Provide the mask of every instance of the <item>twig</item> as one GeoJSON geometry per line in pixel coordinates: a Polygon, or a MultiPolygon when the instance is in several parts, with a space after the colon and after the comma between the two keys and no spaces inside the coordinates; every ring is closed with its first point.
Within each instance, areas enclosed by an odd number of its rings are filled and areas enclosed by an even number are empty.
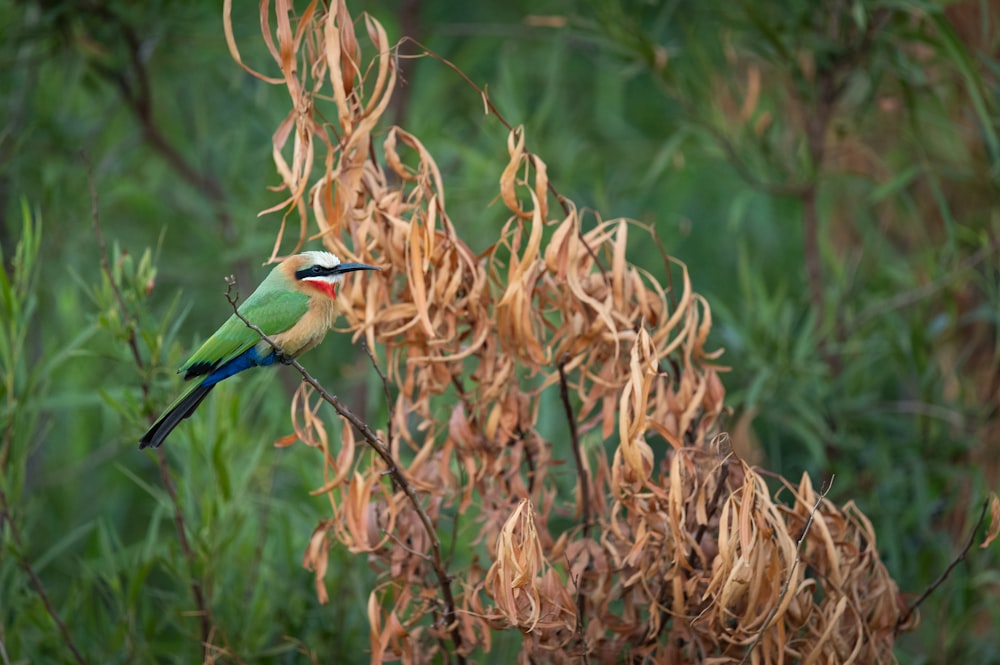
{"type": "MultiPolygon", "coordinates": [[[[435,639],[440,649],[440,652],[443,658],[443,665],[451,665],[451,657],[450,653],[446,647],[446,644],[444,638],[438,634],[435,639]]],[[[438,619],[438,611],[436,607],[432,605],[430,610],[434,623],[437,623],[438,619]]]]}
{"type": "MultiPolygon", "coordinates": [[[[725,488],[729,472],[728,462],[733,453],[729,453],[722,460],[716,488],[713,494],[705,522],[701,523],[694,537],[692,548],[687,560],[688,566],[693,572],[695,562],[698,558],[697,553],[700,549],[700,543],[717,511],[721,495],[725,488]]],[[[669,590],[668,586],[662,587],[658,602],[661,608],[660,613],[661,623],[665,624],[669,620],[670,616],[666,606],[665,592],[669,590]]],[[[699,622],[712,605],[711,599],[706,599],[698,614],[693,618],[692,623],[699,622]]],[[[655,641],[656,635],[646,639],[646,644],[650,644],[655,641]]]]}
{"type": "Polygon", "coordinates": [[[115,26],[127,54],[127,64],[117,69],[95,60],[90,63],[94,70],[117,88],[125,104],[138,123],[147,142],[182,179],[208,199],[211,203],[223,237],[231,241],[235,236],[235,230],[225,204],[225,193],[218,181],[210,173],[202,172],[179,151],[167,138],[157,124],[154,115],[155,106],[152,87],[142,54],[143,46],[134,27],[114,11],[100,4],[95,4],[90,10],[95,17],[103,23],[115,26]]]}
{"type": "Polygon", "coordinates": [[[874,318],[879,317],[890,311],[907,307],[916,303],[942,289],[958,279],[965,276],[968,271],[975,268],[984,261],[990,258],[1000,250],[1000,244],[991,237],[991,241],[959,262],[954,269],[935,280],[910,290],[898,293],[890,298],[867,307],[859,314],[855,323],[855,327],[859,327],[867,323],[874,318]]]}
{"type": "Polygon", "coordinates": [[[645,225],[652,237],[660,254],[664,267],[667,280],[667,290],[670,295],[670,303],[675,311],[678,307],[676,294],[674,286],[670,258],[664,247],[654,224],[645,225]]]}
{"type": "MultiPolygon", "coordinates": [[[[568,384],[565,372],[565,365],[569,358],[565,353],[560,359],[558,366],[560,393],[570,432],[571,444],[575,460],[578,478],[580,486],[582,529],[583,540],[588,539],[591,520],[591,510],[589,494],[589,485],[580,444],[575,416],[569,397],[568,384]]],[[[582,640],[585,634],[585,596],[581,585],[578,580],[577,587],[577,630],[582,640]]],[[[583,577],[581,572],[580,582],[583,577]]]]}
{"type": "Polygon", "coordinates": [[[949,564],[937,579],[925,589],[921,595],[908,607],[906,612],[898,619],[894,631],[898,634],[902,628],[921,604],[928,598],[930,594],[943,584],[954,568],[960,563],[965,560],[974,543],[976,534],[984,522],[990,502],[989,496],[984,503],[978,520],[971,530],[966,545],[961,551],[949,564]]]}
{"type": "Polygon", "coordinates": [[[569,399],[568,384],[564,366],[569,358],[565,355],[560,360],[558,367],[560,386],[560,395],[567,418],[573,452],[575,460],[578,478],[581,486],[581,504],[582,510],[583,534],[586,539],[591,523],[591,511],[588,479],[583,461],[583,455],[580,443],[575,415],[569,399]]]}
{"type": "Polygon", "coordinates": [[[782,178],[780,182],[771,182],[760,178],[758,174],[760,170],[745,162],[738,149],[723,131],[702,118],[702,114],[695,107],[681,100],[681,106],[689,115],[694,125],[703,129],[711,136],[722,149],[730,165],[743,180],[753,188],[770,196],[780,197],[799,198],[810,186],[808,181],[802,182],[793,181],[790,173],[788,178],[782,178]]]}
{"type": "MultiPolygon", "coordinates": [[[[409,42],[422,49],[423,53],[412,56],[417,57],[428,56],[437,60],[452,70],[480,95],[489,114],[493,115],[510,133],[516,130],[498,110],[489,97],[487,90],[481,88],[469,78],[469,76],[456,65],[445,58],[411,37],[405,37],[398,42],[396,48],[398,53],[399,48],[404,42],[409,42]]],[[[609,283],[610,278],[603,264],[584,236],[579,218],[577,218],[577,236],[592,259],[598,267],[604,280],[609,283]]],[[[547,189],[555,197],[567,217],[571,214],[571,209],[566,200],[557,190],[550,179],[547,183],[547,189]]],[[[524,151],[529,157],[534,158],[534,153],[524,151]]]]}
{"type": "MultiPolygon", "coordinates": [[[[81,151],[80,156],[85,165],[91,202],[91,214],[93,231],[98,242],[101,268],[107,278],[127,329],[127,340],[135,363],[140,372],[145,368],[138,345],[137,335],[135,331],[134,320],[118,285],[114,278],[108,257],[107,249],[99,221],[99,205],[92,165],[85,151],[81,151]]],[[[141,387],[144,399],[144,403],[148,403],[150,391],[147,381],[141,381],[141,387]]]]}
{"type": "MultiPolygon", "coordinates": [[[[700,525],[695,535],[694,542],[695,547],[698,547],[707,530],[712,519],[717,511],[721,495],[725,488],[729,471],[728,458],[728,454],[722,463],[717,484],[710,503],[710,508],[708,512],[706,521],[700,525]]],[[[688,562],[692,567],[695,559],[695,550],[692,549],[688,562]]]]}
{"type": "MultiPolygon", "coordinates": [[[[531,443],[524,435],[519,427],[515,432],[515,437],[510,438],[507,442],[506,447],[512,447],[517,443],[521,443],[528,469],[528,485],[527,490],[529,495],[533,494],[535,490],[535,483],[537,476],[537,472],[535,458],[535,451],[533,446],[529,445],[531,443]]],[[[518,472],[514,469],[511,469],[509,474],[514,475],[518,472]]]]}
{"type": "MultiPolygon", "coordinates": [[[[402,490],[420,519],[431,545],[431,563],[445,602],[444,623],[455,647],[457,663],[465,664],[465,657],[461,654],[462,638],[456,619],[455,601],[450,584],[451,579],[444,565],[440,542],[432,521],[420,502],[414,489],[393,457],[390,449],[377,435],[368,424],[343,405],[336,396],[329,393],[296,359],[284,357],[284,362],[295,368],[309,385],[346,420],[357,430],[386,466],[386,472],[398,488],[402,490]]],[[[232,292],[236,283],[234,277],[229,277],[226,297],[236,316],[249,328],[254,331],[280,355],[281,350],[270,337],[241,313],[237,307],[238,295],[232,292]]]]}
{"type": "MultiPolygon", "coordinates": [[[[252,599],[254,593],[258,587],[258,581],[265,545],[268,540],[268,524],[272,503],[268,501],[263,501],[257,519],[259,531],[255,544],[252,558],[248,570],[243,598],[244,605],[248,606],[252,599]]],[[[272,496],[278,467],[272,466],[268,484],[267,496],[272,496]]]]}
{"type": "MultiPolygon", "coordinates": [[[[67,647],[73,655],[75,660],[82,665],[86,663],[74,642],[65,624],[51,603],[43,584],[25,553],[25,549],[20,530],[8,509],[9,505],[5,492],[0,487],[0,527],[5,521],[9,526],[9,532],[16,548],[15,556],[19,565],[26,574],[32,587],[42,602],[47,613],[57,626],[67,647]]],[[[4,661],[8,662],[4,651],[4,661]]]]}
{"type": "Polygon", "coordinates": [[[380,378],[388,411],[387,424],[387,441],[391,447],[393,439],[393,406],[387,377],[378,364],[371,349],[369,347],[366,340],[362,338],[361,343],[362,347],[365,351],[370,359],[372,366],[380,378]]]}
{"type": "Polygon", "coordinates": [[[189,565],[190,585],[195,601],[199,618],[203,649],[203,657],[207,662],[210,648],[210,638],[214,628],[206,604],[200,581],[195,574],[196,558],[186,535],[185,521],[175,488],[169,473],[169,465],[163,448],[157,448],[157,463],[162,483],[166,490],[173,506],[173,517],[180,544],[189,565]]]}
{"type": "MultiPolygon", "coordinates": [[[[11,505],[1,483],[0,486],[0,533],[2,533],[5,522],[9,527],[9,536],[13,543],[13,548],[7,542],[1,544],[10,549],[17,563],[27,576],[30,585],[41,601],[46,612],[56,625],[66,646],[72,654],[75,661],[84,665],[85,661],[75,643],[66,625],[52,604],[45,589],[45,587],[28,557],[20,529],[10,509],[11,505]]],[[[3,440],[0,444],[0,472],[6,474],[9,467],[9,456],[14,434],[14,417],[6,419],[3,440]]],[[[11,665],[3,640],[0,639],[0,652],[4,665],[11,665]]],[[[0,630],[0,637],[4,635],[0,630]]]]}
{"type": "Polygon", "coordinates": [[[744,665],[749,662],[752,654],[770,625],[789,590],[791,581],[801,560],[801,549],[819,507],[832,487],[835,478],[832,474],[824,490],[822,490],[810,512],[796,545],[796,556],[783,583],[777,599],[761,626],[758,632],[738,665],[744,665]]]}
{"type": "MultiPolygon", "coordinates": [[[[825,325],[824,302],[824,285],[820,231],[820,223],[817,200],[818,194],[818,186],[813,182],[799,199],[802,207],[803,243],[803,253],[810,303],[816,314],[815,330],[822,331],[825,325]]],[[[832,364],[835,375],[839,374],[839,360],[832,364]]],[[[814,131],[825,134],[826,124],[824,123],[814,131]]],[[[812,150],[820,156],[816,159],[822,159],[822,149],[812,150]]],[[[813,130],[806,133],[812,138],[813,130]]],[[[821,164],[816,164],[815,169],[819,169],[821,164]]]]}
{"type": "MultiPolygon", "coordinates": [[[[120,66],[110,66],[97,59],[90,59],[89,63],[96,73],[111,83],[118,91],[124,103],[141,130],[145,142],[178,176],[209,202],[221,235],[228,243],[236,239],[236,230],[228,210],[225,190],[210,169],[200,169],[196,161],[189,160],[174,143],[170,141],[158,124],[154,112],[156,108],[153,88],[143,53],[144,46],[134,26],[112,9],[101,3],[89,3],[88,7],[82,10],[84,16],[91,15],[104,25],[114,26],[119,34],[116,43],[124,46],[126,58],[120,66]]],[[[235,272],[243,277],[249,275],[249,264],[240,258],[234,265],[235,272]]]]}
{"type": "MultiPolygon", "coordinates": [[[[159,449],[157,458],[160,476],[164,486],[173,503],[174,519],[181,546],[189,565],[190,584],[199,615],[204,658],[207,658],[210,637],[213,628],[204,598],[200,582],[195,575],[196,565],[196,558],[187,539],[184,516],[176,492],[169,474],[169,466],[163,449],[159,449]]],[[[80,153],[86,167],[91,198],[92,224],[99,246],[101,268],[111,287],[120,311],[121,319],[127,328],[129,346],[137,369],[142,373],[145,369],[145,364],[138,346],[135,318],[128,308],[112,272],[106,246],[99,222],[99,204],[91,164],[86,154],[80,153]]],[[[155,414],[148,411],[150,388],[148,379],[144,378],[140,383],[149,420],[153,420],[155,414]]]]}

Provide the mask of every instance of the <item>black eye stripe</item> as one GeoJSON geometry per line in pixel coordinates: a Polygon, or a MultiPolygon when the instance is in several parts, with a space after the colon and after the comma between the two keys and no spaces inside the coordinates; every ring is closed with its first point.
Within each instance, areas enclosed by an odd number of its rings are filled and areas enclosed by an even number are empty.
{"type": "Polygon", "coordinates": [[[350,272],[364,270],[371,270],[376,271],[381,269],[379,267],[358,263],[338,263],[333,266],[327,266],[320,263],[301,268],[294,273],[295,278],[299,280],[324,276],[338,276],[350,272]]]}
{"type": "Polygon", "coordinates": [[[336,272],[336,268],[331,268],[316,264],[309,267],[298,270],[294,273],[297,280],[301,280],[307,278],[335,274],[336,272]]]}

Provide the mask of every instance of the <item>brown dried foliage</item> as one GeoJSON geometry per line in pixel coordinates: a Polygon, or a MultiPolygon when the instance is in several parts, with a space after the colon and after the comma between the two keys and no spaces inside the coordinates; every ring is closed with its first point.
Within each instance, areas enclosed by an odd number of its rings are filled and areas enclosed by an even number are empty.
{"type": "MultiPolygon", "coordinates": [[[[500,198],[512,215],[495,242],[481,255],[469,248],[448,216],[442,175],[420,140],[400,127],[378,128],[396,83],[395,49],[374,17],[351,18],[343,1],[326,8],[314,1],[298,15],[287,0],[260,4],[264,38],[282,74],[251,74],[289,90],[293,108],[274,134],[274,157],[287,199],[266,213],[284,209],[272,260],[289,244],[285,228],[292,214],[300,220],[294,251],[315,237],[337,255],[382,266],[382,272],[347,281],[340,295],[344,330],[383,350],[387,381],[396,393],[388,428],[376,434],[395,460],[409,493],[385,475],[385,458],[372,456],[346,423],[339,441],[330,440],[314,389],[304,384],[291,404],[295,433],[278,444],[301,441],[322,455],[331,514],[314,531],[304,559],[324,603],[328,552],[335,545],[366,556],[381,580],[369,597],[371,661],[430,662],[444,650],[459,660],[490,648],[491,630],[515,629],[523,634],[522,662],[616,662],[640,657],[663,663],[858,663],[891,662],[894,630],[902,609],[897,589],[878,556],[871,524],[852,503],[839,507],[816,494],[806,476],[797,485],[781,480],[792,500],[779,502],[757,470],[719,448],[727,439],[717,431],[724,398],[716,352],[704,348],[712,320],[707,302],[693,291],[686,266],[666,259],[662,274],[679,277],[669,288],[626,259],[629,235],[652,232],[628,220],[598,221],[587,230],[572,202],[552,197],[544,162],[526,150],[524,130],[513,130],[508,141],[509,161],[500,178],[500,198]],[[442,536],[464,548],[462,568],[441,558],[439,541],[414,505],[442,536]],[[562,435],[543,435],[542,418],[567,427],[562,435]],[[318,232],[308,238],[310,212],[318,232]]],[[[229,19],[230,3],[225,4],[227,42],[242,65],[229,19]]]]}

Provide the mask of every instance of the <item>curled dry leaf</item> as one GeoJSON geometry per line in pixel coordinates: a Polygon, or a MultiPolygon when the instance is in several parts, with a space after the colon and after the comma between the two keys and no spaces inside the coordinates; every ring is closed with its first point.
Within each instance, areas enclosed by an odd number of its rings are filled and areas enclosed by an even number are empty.
{"type": "Polygon", "coordinates": [[[545,556],[535,523],[535,514],[530,502],[525,499],[520,502],[501,529],[496,542],[494,563],[486,574],[485,589],[495,603],[498,614],[493,623],[502,627],[515,627],[527,634],[536,633],[531,637],[536,644],[558,649],[570,639],[577,620],[572,599],[564,583],[555,572],[545,556]]]}

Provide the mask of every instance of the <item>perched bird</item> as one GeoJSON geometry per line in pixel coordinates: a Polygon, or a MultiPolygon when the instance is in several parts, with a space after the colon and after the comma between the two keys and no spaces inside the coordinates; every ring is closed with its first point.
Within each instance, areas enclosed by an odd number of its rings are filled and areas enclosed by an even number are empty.
{"type": "Polygon", "coordinates": [[[336,288],[345,273],[361,270],[379,270],[374,266],[358,263],[343,263],[333,254],[322,251],[308,251],[290,257],[278,264],[258,287],[238,308],[239,313],[262,330],[281,349],[277,354],[272,346],[234,314],[179,368],[186,380],[203,377],[194,383],[161,415],[140,440],[140,448],[158,447],[180,422],[191,415],[204,398],[218,382],[249,368],[270,365],[276,361],[287,362],[319,344],[334,321],[336,288]]]}

